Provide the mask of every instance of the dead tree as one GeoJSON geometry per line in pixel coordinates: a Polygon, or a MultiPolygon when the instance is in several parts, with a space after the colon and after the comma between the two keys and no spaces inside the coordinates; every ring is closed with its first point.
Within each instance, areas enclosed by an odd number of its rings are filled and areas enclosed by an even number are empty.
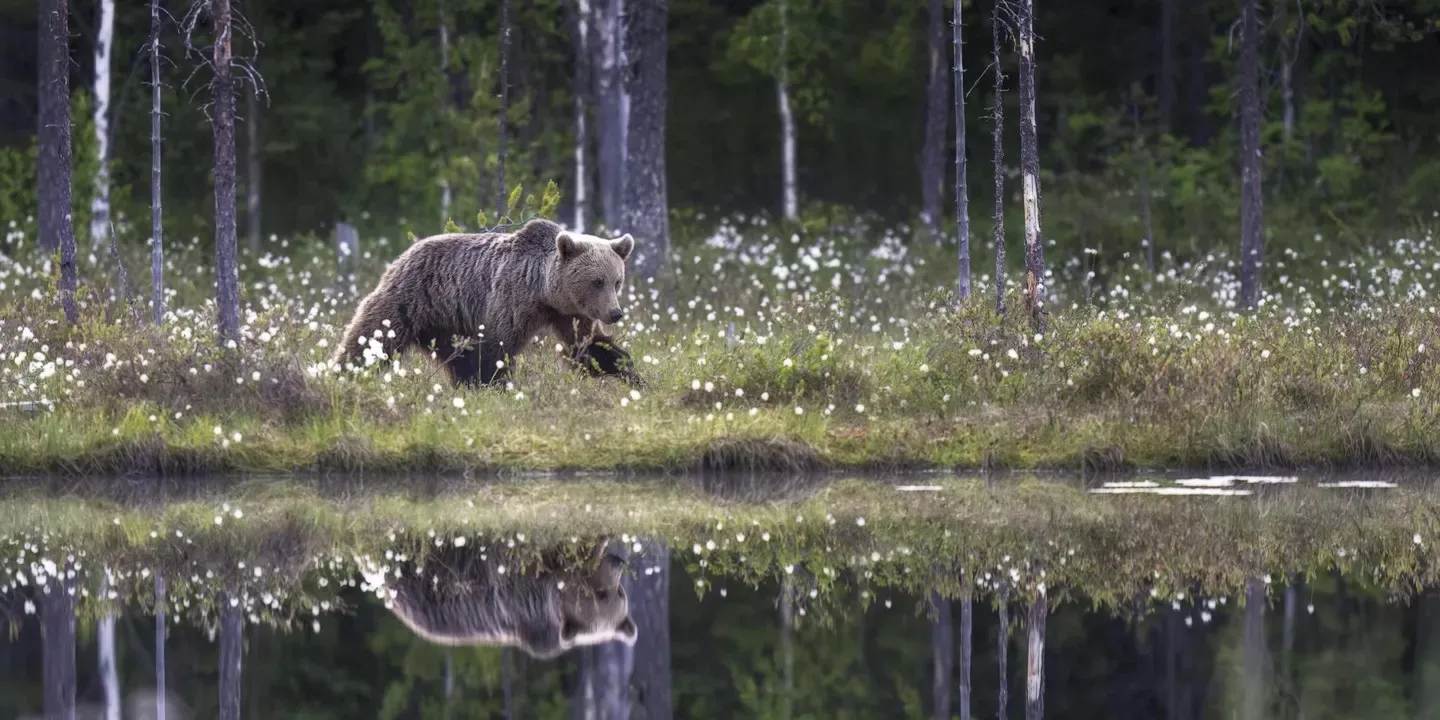
{"type": "Polygon", "coordinates": [[[954,4],[954,16],[952,29],[955,131],[955,192],[957,215],[958,254],[957,259],[957,299],[962,301],[971,295],[970,221],[968,209],[967,154],[964,80],[964,68],[962,52],[962,3],[958,0],[954,4]]]}
{"type": "Polygon", "coordinates": [[[1044,305],[1046,293],[1044,252],[1041,237],[1040,192],[1036,109],[1036,99],[1033,15],[1033,0],[1019,0],[1019,80],[1021,159],[1025,228],[1026,298],[1035,332],[1044,333],[1048,311],[1044,305]]]}
{"type": "Polygon", "coordinates": [[[75,296],[78,285],[75,240],[71,214],[72,190],[72,149],[68,53],[68,10],[66,0],[41,0],[38,4],[39,11],[40,49],[38,80],[39,110],[37,182],[38,217],[37,222],[40,248],[47,254],[60,250],[59,298],[67,320],[72,325],[79,322],[75,296]]]}

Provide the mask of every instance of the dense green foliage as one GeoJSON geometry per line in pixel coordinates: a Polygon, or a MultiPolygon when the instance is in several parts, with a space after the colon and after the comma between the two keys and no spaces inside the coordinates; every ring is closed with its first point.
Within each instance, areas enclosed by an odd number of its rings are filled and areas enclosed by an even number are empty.
{"type": "MultiPolygon", "coordinates": [[[[253,119],[241,98],[241,152],[246,151],[244,122],[259,122],[264,236],[292,237],[346,218],[368,232],[429,234],[442,228],[438,185],[443,177],[454,190],[453,218],[464,227],[495,197],[499,0],[412,3],[308,0],[247,3],[241,8],[255,29],[236,34],[237,57],[253,57],[267,91],[253,119]],[[441,8],[450,39],[447,72],[441,73],[441,8]]],[[[1038,3],[1039,116],[1046,234],[1068,256],[1092,247],[1102,272],[1141,248],[1141,184],[1149,190],[1158,248],[1189,257],[1234,242],[1238,220],[1234,64],[1229,29],[1236,10],[1231,0],[1174,1],[1174,33],[1167,48],[1159,38],[1163,2],[1109,8],[1092,3],[1038,3]]],[[[1432,72],[1440,60],[1434,34],[1440,7],[1432,0],[1393,4],[1305,1],[1268,8],[1262,49],[1268,257],[1317,234],[1356,249],[1427,217],[1440,190],[1440,156],[1432,72]]],[[[894,0],[838,3],[788,0],[787,66],[798,120],[801,201],[906,220],[917,210],[926,67],[923,6],[894,0]]],[[[670,10],[668,166],[671,204],[675,212],[768,213],[779,206],[779,127],[775,104],[777,2],[674,0],[670,10]]],[[[560,0],[519,5],[513,11],[511,138],[506,179],[533,184],[553,179],[573,198],[573,4],[560,0]]],[[[210,131],[205,114],[207,72],[172,25],[167,36],[165,187],[169,242],[211,235],[210,131]]],[[[149,24],[143,5],[121,4],[117,18],[113,175],[122,214],[133,221],[146,215],[149,142],[145,73],[130,72],[149,24]]],[[[0,67],[17,102],[0,121],[0,221],[24,225],[33,205],[33,118],[33,80],[24,61],[12,59],[0,67]]],[[[972,194],[989,193],[989,50],[989,5],[966,6],[972,194]]],[[[76,96],[88,93],[93,3],[75,1],[76,96]]],[[[18,29],[35,22],[29,3],[0,3],[0,18],[18,29]]],[[[89,207],[85,172],[76,175],[77,222],[89,207]]],[[[1006,47],[1002,56],[1013,88],[1014,52],[1006,47]]],[[[77,144],[88,137],[77,114],[77,144]]],[[[203,48],[203,26],[190,41],[203,48]]],[[[140,243],[138,228],[121,239],[140,243]]],[[[12,240],[0,250],[22,253],[12,240]]]]}

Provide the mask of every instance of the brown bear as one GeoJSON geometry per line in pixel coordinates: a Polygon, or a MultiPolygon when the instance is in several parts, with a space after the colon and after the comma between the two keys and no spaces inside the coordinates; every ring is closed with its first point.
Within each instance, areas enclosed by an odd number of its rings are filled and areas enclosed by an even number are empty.
{"type": "Polygon", "coordinates": [[[636,243],[629,233],[613,240],[570,232],[549,221],[536,218],[514,232],[452,233],[432,236],[415,242],[387,268],[375,289],[361,301],[332,358],[334,364],[363,364],[376,349],[389,358],[407,348],[433,349],[455,383],[469,385],[499,383],[507,377],[511,358],[520,354],[534,336],[548,328],[561,338],[572,360],[596,376],[617,375],[634,384],[639,381],[631,356],[603,332],[602,324],[619,322],[625,315],[618,302],[627,260],[636,243]]]}
{"type": "Polygon", "coordinates": [[[626,561],[607,550],[608,540],[601,538],[589,558],[578,563],[561,559],[557,548],[548,548],[539,564],[522,569],[517,553],[501,547],[486,548],[445,546],[434,550],[418,565],[409,559],[387,574],[366,573],[366,589],[376,589],[391,611],[409,628],[427,641],[444,645],[501,645],[519,648],[537,659],[551,659],[574,647],[596,645],[615,640],[634,646],[638,632],[628,610],[628,598],[620,582],[626,561]]]}

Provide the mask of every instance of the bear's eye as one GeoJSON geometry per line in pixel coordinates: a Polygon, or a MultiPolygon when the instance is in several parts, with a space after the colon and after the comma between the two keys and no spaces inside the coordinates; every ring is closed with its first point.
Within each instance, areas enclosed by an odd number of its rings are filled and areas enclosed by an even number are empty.
{"type": "Polygon", "coordinates": [[[604,281],[600,279],[596,279],[592,281],[593,287],[597,289],[602,288],[604,284],[604,281]]]}
{"type": "Polygon", "coordinates": [[[620,290],[622,282],[618,279],[615,283],[615,288],[616,286],[617,291],[620,290]]]}

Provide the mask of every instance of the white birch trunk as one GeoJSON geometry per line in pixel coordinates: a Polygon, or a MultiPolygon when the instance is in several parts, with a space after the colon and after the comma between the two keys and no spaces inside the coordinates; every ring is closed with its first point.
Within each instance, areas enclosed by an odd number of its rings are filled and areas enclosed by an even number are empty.
{"type": "MultiPolygon", "coordinates": [[[[115,662],[115,615],[113,609],[109,607],[110,599],[110,569],[105,567],[102,575],[101,600],[107,607],[105,615],[101,618],[98,628],[98,643],[99,671],[102,681],[105,700],[105,720],[120,720],[120,698],[118,672],[115,662]]],[[[108,5],[110,0],[105,0],[108,5]]]]}
{"type": "Polygon", "coordinates": [[[780,36],[777,81],[777,96],[782,134],[782,204],[784,219],[795,220],[798,215],[798,207],[796,175],[796,130],[790,102],[788,86],[788,66],[787,55],[788,33],[787,2],[780,0],[780,36]]]}
{"type": "Polygon", "coordinates": [[[111,78],[111,55],[114,31],[114,0],[100,0],[100,15],[95,47],[94,108],[94,131],[96,136],[98,160],[92,204],[90,235],[93,249],[103,247],[107,236],[110,218],[109,147],[109,133],[108,120],[110,104],[111,78]]]}
{"type": "Polygon", "coordinates": [[[1029,608],[1028,619],[1027,683],[1026,712],[1026,720],[1041,720],[1044,715],[1044,664],[1045,638],[1048,604],[1045,589],[1042,585],[1037,597],[1029,608]]]}

